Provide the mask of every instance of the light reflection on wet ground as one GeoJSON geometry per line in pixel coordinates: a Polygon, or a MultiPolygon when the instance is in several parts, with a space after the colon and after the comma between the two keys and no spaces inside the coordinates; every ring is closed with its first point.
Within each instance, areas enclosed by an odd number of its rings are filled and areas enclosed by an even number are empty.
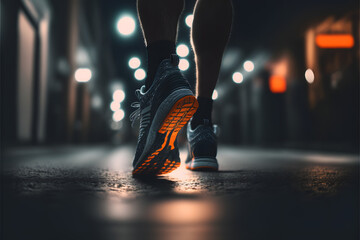
{"type": "MultiPolygon", "coordinates": [[[[108,147],[76,148],[34,151],[13,152],[9,157],[13,164],[5,164],[3,204],[4,214],[4,239],[165,239],[334,239],[354,239],[358,238],[359,208],[359,167],[358,156],[352,155],[307,152],[221,148],[219,152],[221,173],[201,173],[188,171],[183,167],[166,176],[155,179],[133,179],[130,174],[133,149],[129,147],[112,149],[108,147]]],[[[186,152],[182,151],[181,158],[185,159],[186,152]]]]}

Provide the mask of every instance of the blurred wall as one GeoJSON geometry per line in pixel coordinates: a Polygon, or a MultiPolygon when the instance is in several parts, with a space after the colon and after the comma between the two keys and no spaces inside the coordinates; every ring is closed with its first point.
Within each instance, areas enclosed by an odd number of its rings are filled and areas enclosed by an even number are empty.
{"type": "Polygon", "coordinates": [[[107,102],[107,84],[113,73],[113,63],[107,46],[99,8],[98,1],[94,0],[71,0],[59,1],[37,0],[3,0],[1,4],[1,94],[2,141],[6,144],[13,145],[23,144],[85,142],[101,142],[108,139],[109,127],[103,114],[107,111],[101,102],[107,102]],[[89,82],[84,83],[76,81],[74,74],[78,68],[90,69],[92,76],[89,82]],[[104,129],[90,135],[91,129],[100,129],[104,129]],[[96,104],[92,104],[94,96],[97,100],[96,104]]]}
{"type": "MultiPolygon", "coordinates": [[[[348,149],[358,151],[359,139],[359,9],[340,8],[327,14],[323,13],[323,17],[314,14],[313,19],[309,18],[304,23],[298,19],[298,25],[289,23],[288,27],[296,30],[285,31],[275,39],[278,43],[264,49],[258,50],[255,54],[232,60],[236,62],[244,62],[247,58],[253,61],[255,65],[255,71],[248,73],[242,67],[234,66],[233,71],[223,68],[217,88],[219,95],[215,102],[215,111],[213,115],[215,122],[220,124],[222,130],[220,138],[222,142],[234,144],[269,146],[276,145],[296,146],[333,149],[348,149]],[[322,47],[316,43],[316,37],[321,34],[326,34],[331,36],[346,34],[353,38],[354,45],[346,47],[322,47]],[[243,79],[236,83],[230,80],[234,72],[242,72],[243,79]],[[310,73],[314,73],[314,78],[309,77],[310,73]]],[[[237,49],[230,45],[224,56],[225,61],[232,56],[237,49]]]]}
{"type": "MultiPolygon", "coordinates": [[[[112,121],[112,112],[109,107],[117,82],[128,96],[123,106],[128,116],[130,101],[137,101],[131,91],[143,83],[133,80],[133,71],[127,71],[128,56],[145,51],[140,29],[130,42],[118,37],[108,25],[114,16],[127,9],[135,9],[135,2],[129,1],[69,0],[60,1],[46,0],[1,0],[1,142],[12,145],[107,142],[117,138],[123,141],[136,139],[137,129],[130,129],[130,122],[126,116],[121,122],[112,121]],[[91,79],[86,82],[78,82],[74,74],[81,68],[91,71],[91,79]],[[115,69],[114,55],[120,67],[115,69]]],[[[217,88],[218,96],[214,104],[214,122],[220,125],[220,141],[227,144],[242,145],[288,145],[305,146],[320,145],[357,147],[359,143],[359,9],[345,6],[328,11],[320,1],[313,5],[321,6],[321,11],[312,12],[304,5],[299,18],[292,16],[289,8],[297,5],[289,2],[276,1],[267,5],[284,6],[282,11],[276,8],[279,14],[278,18],[268,19],[274,14],[263,9],[256,22],[261,24],[261,20],[267,19],[275,29],[258,31],[261,39],[248,38],[239,45],[239,40],[247,37],[242,28],[235,28],[241,26],[238,21],[250,21],[236,14],[233,31],[224,60],[217,88]],[[347,48],[322,48],[315,43],[318,34],[350,34],[354,39],[354,46],[347,48]],[[245,60],[253,60],[256,69],[251,72],[244,71],[243,64],[245,60]],[[236,83],[232,79],[233,72],[241,72],[244,78],[236,83]],[[307,78],[308,69],[314,74],[314,79],[307,78]],[[262,43],[261,47],[253,42],[262,43]]],[[[179,42],[189,43],[189,28],[180,21],[179,42]]],[[[195,67],[193,65],[185,74],[193,84],[195,67]]],[[[234,6],[240,9],[243,3],[234,2],[234,6]]],[[[185,12],[190,14],[191,6],[187,4],[185,12]]],[[[194,58],[191,52],[189,59],[194,58]]]]}

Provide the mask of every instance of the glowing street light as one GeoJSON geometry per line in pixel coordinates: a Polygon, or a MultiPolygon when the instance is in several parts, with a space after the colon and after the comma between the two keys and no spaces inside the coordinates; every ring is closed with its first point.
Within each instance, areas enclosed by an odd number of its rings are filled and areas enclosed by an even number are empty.
{"type": "Polygon", "coordinates": [[[112,117],[113,119],[113,121],[118,122],[122,120],[122,118],[123,120],[125,116],[125,112],[121,109],[118,110],[114,112],[112,117]]]}
{"type": "Polygon", "coordinates": [[[354,37],[350,34],[319,34],[318,36],[317,34],[315,41],[318,47],[323,48],[352,48],[354,45],[354,37]]]}
{"type": "Polygon", "coordinates": [[[134,74],[135,79],[139,81],[143,80],[144,78],[145,80],[146,74],[146,73],[144,69],[140,68],[136,70],[134,74]]]}
{"type": "Polygon", "coordinates": [[[121,122],[112,122],[110,126],[112,130],[119,130],[123,127],[123,123],[121,122]]]}
{"type": "Polygon", "coordinates": [[[130,36],[135,31],[136,25],[134,18],[130,16],[124,16],[120,18],[119,19],[117,22],[117,29],[119,33],[123,36],[130,36]]]}
{"type": "Polygon", "coordinates": [[[180,59],[179,64],[179,66],[178,66],[181,71],[185,71],[189,68],[190,64],[189,64],[188,60],[184,59],[180,59]]]}
{"type": "Polygon", "coordinates": [[[238,84],[240,84],[243,80],[243,75],[239,72],[235,72],[232,76],[233,81],[238,84]]]}
{"type": "Polygon", "coordinates": [[[191,28],[192,27],[193,19],[193,14],[188,15],[185,19],[185,22],[188,27],[191,28]]]}
{"type": "Polygon", "coordinates": [[[96,109],[100,109],[103,103],[102,99],[99,95],[95,95],[92,99],[91,101],[92,107],[96,109]]]}
{"type": "Polygon", "coordinates": [[[181,57],[185,57],[189,55],[189,51],[190,52],[188,47],[184,44],[180,44],[177,48],[176,50],[177,54],[181,57]]]}
{"type": "Polygon", "coordinates": [[[269,79],[269,88],[272,93],[285,93],[287,88],[286,78],[280,75],[271,75],[269,79]]]}
{"type": "Polygon", "coordinates": [[[313,83],[315,78],[314,73],[311,69],[307,69],[305,72],[305,78],[307,82],[311,84],[312,83],[313,83]]]}
{"type": "Polygon", "coordinates": [[[137,57],[133,57],[129,60],[128,64],[130,68],[135,69],[139,68],[141,64],[141,62],[139,58],[137,57]]]}
{"type": "Polygon", "coordinates": [[[117,102],[113,101],[112,103],[111,101],[110,108],[113,112],[114,112],[120,109],[121,106],[119,102],[117,102]]]}
{"type": "Polygon", "coordinates": [[[120,102],[124,101],[125,97],[125,92],[123,90],[119,89],[115,91],[114,90],[113,96],[113,100],[118,103],[122,103],[120,102]]]}
{"type": "Polygon", "coordinates": [[[245,71],[250,72],[252,72],[254,69],[254,63],[252,61],[248,60],[244,62],[243,66],[245,70],[245,71]]]}
{"type": "Polygon", "coordinates": [[[212,98],[214,100],[216,100],[218,97],[218,93],[216,89],[213,91],[212,98]]]}
{"type": "Polygon", "coordinates": [[[78,82],[88,82],[92,77],[92,73],[90,69],[86,68],[80,68],[75,71],[75,80],[78,82]]]}

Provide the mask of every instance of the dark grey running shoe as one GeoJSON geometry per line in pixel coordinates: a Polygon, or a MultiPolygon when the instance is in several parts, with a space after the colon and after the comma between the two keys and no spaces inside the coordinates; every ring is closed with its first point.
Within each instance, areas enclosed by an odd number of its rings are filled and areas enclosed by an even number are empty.
{"type": "Polygon", "coordinates": [[[131,106],[139,108],[129,117],[133,121],[140,116],[140,127],[138,141],[135,156],[133,163],[134,168],[132,172],[134,176],[145,175],[160,175],[168,173],[180,166],[180,161],[173,157],[170,157],[170,151],[175,149],[175,143],[177,135],[183,126],[187,123],[198,108],[198,103],[187,81],[178,68],[179,58],[174,53],[170,59],[166,59],[162,61],[157,70],[152,86],[145,92],[145,85],[135,92],[140,101],[131,106]]]}
{"type": "Polygon", "coordinates": [[[195,129],[191,129],[191,124],[189,123],[187,127],[188,149],[189,150],[187,159],[185,163],[187,169],[191,170],[200,171],[218,171],[218,163],[216,158],[217,152],[217,141],[216,130],[217,126],[211,126],[209,120],[205,119],[203,124],[196,127],[195,129]]]}
{"type": "Polygon", "coordinates": [[[169,155],[167,159],[170,161],[175,162],[175,164],[180,165],[181,159],[180,161],[180,156],[179,149],[177,145],[177,141],[175,141],[175,145],[174,143],[175,148],[169,152],[169,155]]]}

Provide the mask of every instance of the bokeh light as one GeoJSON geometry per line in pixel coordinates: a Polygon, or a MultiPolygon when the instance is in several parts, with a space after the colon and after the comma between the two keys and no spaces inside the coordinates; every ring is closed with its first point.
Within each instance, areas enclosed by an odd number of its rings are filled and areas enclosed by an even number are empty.
{"type": "Polygon", "coordinates": [[[117,22],[117,29],[121,35],[125,36],[129,36],[130,35],[135,31],[136,25],[135,20],[133,17],[129,16],[122,16],[117,22]]]}
{"type": "Polygon", "coordinates": [[[121,103],[125,98],[125,92],[123,90],[120,89],[116,90],[113,94],[113,100],[118,103],[121,103]]]}
{"type": "Polygon", "coordinates": [[[311,84],[312,83],[313,83],[315,78],[314,73],[311,69],[307,69],[305,72],[305,78],[307,82],[311,84]]]}
{"type": "Polygon", "coordinates": [[[280,75],[271,75],[269,81],[269,88],[272,93],[285,93],[287,88],[286,78],[280,75]]]}
{"type": "Polygon", "coordinates": [[[102,99],[99,95],[95,95],[92,99],[92,102],[91,103],[93,108],[98,109],[100,109],[101,108],[103,103],[102,99]]]}
{"type": "Polygon", "coordinates": [[[125,116],[125,112],[121,109],[118,110],[114,112],[112,117],[113,119],[113,121],[118,122],[122,120],[125,116]]]}
{"type": "Polygon", "coordinates": [[[141,60],[137,57],[132,57],[129,61],[128,63],[130,68],[135,69],[139,68],[141,64],[141,60]]]}
{"type": "Polygon", "coordinates": [[[243,75],[239,72],[235,72],[232,76],[233,81],[238,84],[242,82],[243,80],[243,75]]]}
{"type": "Polygon", "coordinates": [[[188,27],[191,28],[192,27],[193,19],[193,14],[188,15],[185,19],[185,22],[188,27]]]}
{"type": "Polygon", "coordinates": [[[136,70],[134,74],[135,79],[139,81],[143,80],[144,78],[145,80],[146,74],[146,73],[144,69],[140,68],[136,70]]]}
{"type": "Polygon", "coordinates": [[[113,121],[110,126],[111,126],[111,129],[114,130],[120,130],[123,126],[123,122],[115,122],[113,121]]]}
{"type": "Polygon", "coordinates": [[[212,98],[214,100],[216,100],[218,97],[218,93],[216,89],[213,91],[212,98]]]}
{"type": "Polygon", "coordinates": [[[179,64],[179,69],[182,71],[186,71],[189,67],[190,65],[188,60],[184,59],[180,59],[179,64]]]}
{"type": "Polygon", "coordinates": [[[112,101],[110,105],[110,109],[114,112],[120,109],[121,106],[119,102],[113,101],[112,101]]]}
{"type": "Polygon", "coordinates": [[[334,49],[335,48],[352,48],[354,45],[354,37],[350,34],[319,34],[318,36],[317,34],[315,41],[318,47],[323,48],[330,48],[334,49]]]}
{"type": "Polygon", "coordinates": [[[244,62],[243,66],[245,70],[245,71],[250,72],[252,72],[254,69],[254,63],[252,61],[248,60],[244,62]]]}
{"type": "Polygon", "coordinates": [[[90,80],[92,77],[92,73],[90,69],[86,68],[80,68],[76,70],[75,75],[75,80],[78,82],[86,82],[90,81],[90,80]]]}
{"type": "Polygon", "coordinates": [[[186,44],[181,44],[177,47],[176,51],[177,53],[180,57],[184,57],[188,56],[190,51],[189,50],[188,46],[184,45],[186,44]]]}

